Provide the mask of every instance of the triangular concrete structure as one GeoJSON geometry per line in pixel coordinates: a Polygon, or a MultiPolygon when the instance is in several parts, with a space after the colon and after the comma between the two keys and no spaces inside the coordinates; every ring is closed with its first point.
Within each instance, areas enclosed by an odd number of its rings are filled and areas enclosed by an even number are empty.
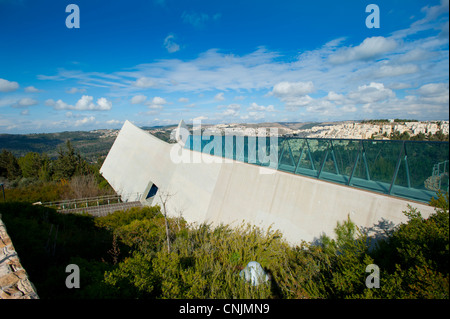
{"type": "MultiPolygon", "coordinates": [[[[336,224],[350,217],[355,224],[368,230],[368,235],[375,234],[379,221],[387,220],[396,225],[408,221],[403,211],[408,210],[409,200],[372,191],[367,187],[373,187],[373,181],[364,178],[364,173],[371,165],[365,165],[366,151],[369,164],[374,161],[379,151],[372,140],[365,142],[365,151],[361,151],[357,140],[351,147],[353,161],[359,160],[359,164],[353,162],[352,171],[347,181],[342,176],[341,183],[319,179],[318,174],[328,177],[340,178],[343,170],[334,172],[333,167],[339,167],[333,157],[333,150],[324,139],[307,139],[294,144],[289,141],[284,144],[284,165],[291,167],[290,171],[270,168],[259,156],[260,148],[253,151],[261,162],[257,165],[236,160],[223,160],[206,152],[201,153],[196,149],[167,143],[126,121],[99,171],[124,201],[140,201],[147,205],[162,205],[162,198],[156,194],[171,196],[166,208],[169,216],[181,216],[189,223],[239,226],[242,222],[266,229],[279,230],[288,242],[297,244],[303,241],[314,241],[324,234],[333,236],[336,224]],[[311,150],[320,151],[315,158],[311,150]],[[335,165],[327,160],[326,152],[335,165]]],[[[414,205],[426,219],[434,211],[434,207],[414,201],[414,205]]],[[[180,121],[176,129],[178,138],[191,138],[184,122],[180,121]]],[[[233,143],[225,141],[225,145],[232,157],[242,157],[239,147],[234,154],[233,143]]],[[[262,150],[264,157],[274,154],[278,157],[278,143],[270,143],[271,150],[268,154],[262,150]]],[[[255,142],[255,146],[267,149],[267,145],[261,145],[255,142]]],[[[279,159],[267,161],[277,165],[279,159]]],[[[197,135],[200,147],[202,135],[197,135]]],[[[251,156],[251,142],[247,152],[251,156]]],[[[398,166],[397,173],[403,173],[398,166]]],[[[403,146],[395,144],[396,149],[403,146]]],[[[205,148],[213,145],[206,144],[205,148]]]]}

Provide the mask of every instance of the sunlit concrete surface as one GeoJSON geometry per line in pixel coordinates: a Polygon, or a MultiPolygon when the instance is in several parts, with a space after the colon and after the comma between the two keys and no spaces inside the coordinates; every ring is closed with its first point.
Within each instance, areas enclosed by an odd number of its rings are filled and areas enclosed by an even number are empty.
{"type": "Polygon", "coordinates": [[[314,241],[324,234],[333,237],[337,221],[345,221],[349,217],[360,227],[382,233],[384,229],[408,221],[402,212],[408,210],[408,204],[419,209],[425,218],[434,212],[434,208],[425,204],[367,191],[306,177],[274,170],[269,174],[262,174],[261,166],[220,158],[186,149],[176,149],[174,145],[166,143],[126,121],[111,149],[100,171],[124,201],[141,200],[144,204],[153,205],[166,203],[167,213],[172,216],[183,216],[188,222],[195,223],[229,224],[237,226],[243,222],[266,228],[279,229],[290,243],[298,243],[303,240],[314,241]],[[158,187],[158,192],[153,198],[145,199],[153,183],[158,187]],[[182,157],[190,160],[180,161],[182,157]]]}

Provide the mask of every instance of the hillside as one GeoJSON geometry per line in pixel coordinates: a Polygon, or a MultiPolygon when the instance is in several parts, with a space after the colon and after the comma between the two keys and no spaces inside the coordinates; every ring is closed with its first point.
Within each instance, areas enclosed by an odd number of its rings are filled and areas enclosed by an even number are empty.
{"type": "MultiPolygon", "coordinates": [[[[72,144],[83,157],[89,161],[94,162],[100,157],[106,157],[119,131],[120,130],[104,129],[92,131],[80,131],[34,134],[0,134],[0,150],[5,149],[12,152],[17,157],[21,157],[29,152],[46,153],[49,157],[54,159],[57,157],[59,148],[64,146],[67,140],[70,140],[72,144]]],[[[160,127],[148,127],[142,128],[168,143],[170,137],[170,133],[174,126],[160,127]]]]}
{"type": "Polygon", "coordinates": [[[6,149],[12,152],[15,156],[19,157],[23,156],[28,152],[47,153],[50,158],[56,158],[59,147],[63,147],[67,140],[70,140],[75,148],[80,152],[82,156],[90,161],[94,161],[100,156],[106,156],[115,139],[115,136],[105,136],[104,130],[85,132],[81,131],[54,133],[32,134],[0,134],[0,149],[6,149]]]}

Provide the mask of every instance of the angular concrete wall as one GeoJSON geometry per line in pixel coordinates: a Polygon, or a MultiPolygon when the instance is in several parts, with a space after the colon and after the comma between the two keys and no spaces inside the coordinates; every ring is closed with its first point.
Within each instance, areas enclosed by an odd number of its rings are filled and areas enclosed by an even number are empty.
{"type": "Polygon", "coordinates": [[[377,225],[398,224],[407,220],[402,211],[407,210],[408,203],[419,209],[425,217],[434,212],[433,208],[427,205],[344,186],[315,179],[279,171],[272,171],[272,174],[262,174],[259,166],[224,159],[184,149],[174,153],[174,145],[164,142],[126,121],[101,168],[101,172],[115,190],[126,200],[135,200],[139,197],[135,193],[144,193],[153,182],[160,189],[151,204],[161,204],[160,194],[171,194],[167,204],[169,214],[176,216],[180,214],[189,222],[240,225],[243,221],[265,228],[279,229],[290,243],[298,243],[302,240],[311,241],[317,239],[324,233],[332,237],[336,222],[346,220],[348,215],[358,226],[375,229],[377,225]],[[170,153],[190,158],[190,162],[180,162],[170,153]]]}

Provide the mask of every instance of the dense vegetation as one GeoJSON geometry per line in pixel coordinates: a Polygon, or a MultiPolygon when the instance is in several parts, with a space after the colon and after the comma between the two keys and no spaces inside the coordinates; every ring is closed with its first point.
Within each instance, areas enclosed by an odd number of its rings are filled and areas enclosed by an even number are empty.
{"type": "Polygon", "coordinates": [[[0,213],[22,261],[41,298],[449,298],[449,227],[448,194],[432,201],[437,211],[425,219],[413,207],[405,213],[409,220],[387,233],[375,244],[349,220],[337,224],[335,240],[325,236],[317,243],[305,243],[295,246],[288,245],[279,232],[243,225],[235,229],[225,225],[214,227],[206,224],[189,225],[181,218],[167,218],[169,233],[167,238],[165,225],[166,219],[158,207],[133,208],[127,211],[119,211],[105,217],[95,218],[85,215],[58,214],[53,209],[21,203],[0,204],[0,213]],[[243,280],[238,274],[251,261],[258,261],[270,275],[270,281],[254,287],[243,280]],[[65,287],[65,268],[69,263],[80,266],[81,289],[69,289],[65,287]],[[367,277],[366,266],[374,263],[380,267],[380,287],[369,289],[365,283],[367,277]]]}
{"type": "MultiPolygon", "coordinates": [[[[401,133],[398,131],[394,131],[394,132],[390,134],[389,139],[392,140],[402,140],[423,141],[449,141],[449,135],[444,134],[444,133],[440,130],[433,134],[430,133],[426,134],[421,132],[416,135],[411,136],[407,131],[401,133]]],[[[387,137],[387,133],[386,132],[383,136],[387,137]]]]}
{"type": "Polygon", "coordinates": [[[81,156],[80,152],[73,147],[70,141],[67,141],[65,147],[58,148],[58,155],[56,159],[50,159],[47,154],[40,154],[36,152],[29,152],[24,156],[17,158],[11,152],[4,149],[0,154],[0,179],[5,185],[5,193],[7,201],[41,202],[52,201],[75,198],[90,197],[114,193],[105,179],[98,173],[102,163],[100,159],[95,163],[90,163],[81,156]]]}
{"type": "Polygon", "coordinates": [[[58,155],[57,148],[64,147],[67,141],[71,141],[72,145],[79,150],[83,157],[90,161],[95,161],[100,156],[106,156],[116,137],[102,137],[102,131],[87,132],[81,131],[74,132],[47,133],[37,134],[0,134],[0,144],[1,148],[12,152],[15,156],[20,157],[24,156],[30,152],[40,153],[41,154],[46,153],[51,158],[56,158],[58,155]]]}

